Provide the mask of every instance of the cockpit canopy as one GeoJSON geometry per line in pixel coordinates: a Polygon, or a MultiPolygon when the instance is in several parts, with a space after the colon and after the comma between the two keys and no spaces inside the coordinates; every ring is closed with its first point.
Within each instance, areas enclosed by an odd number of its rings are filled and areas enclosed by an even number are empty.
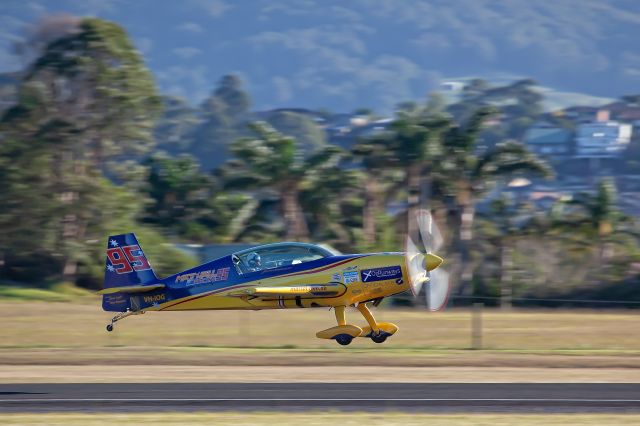
{"type": "Polygon", "coordinates": [[[233,254],[232,256],[233,262],[239,274],[254,272],[307,262],[335,255],[329,251],[319,246],[303,243],[293,243],[278,243],[259,246],[244,250],[233,254]]]}

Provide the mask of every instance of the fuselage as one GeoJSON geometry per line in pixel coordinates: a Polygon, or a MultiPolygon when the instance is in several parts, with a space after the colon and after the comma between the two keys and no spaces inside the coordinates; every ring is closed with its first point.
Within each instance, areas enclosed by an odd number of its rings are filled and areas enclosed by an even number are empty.
{"type": "Polygon", "coordinates": [[[144,293],[129,295],[118,293],[106,295],[103,301],[103,310],[121,312],[128,310],[163,311],[229,309],[270,309],[345,306],[389,296],[409,290],[410,285],[403,252],[330,256],[297,264],[283,265],[249,272],[240,270],[234,262],[231,254],[183,272],[158,280],[165,288],[144,293]],[[340,290],[329,297],[319,293],[309,296],[282,296],[266,297],[238,296],[239,290],[255,287],[322,285],[332,284],[340,290]]]}

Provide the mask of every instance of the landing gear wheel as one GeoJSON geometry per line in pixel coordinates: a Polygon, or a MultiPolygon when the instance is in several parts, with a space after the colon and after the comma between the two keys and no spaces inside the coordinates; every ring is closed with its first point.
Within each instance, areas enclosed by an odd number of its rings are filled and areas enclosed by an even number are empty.
{"type": "Polygon", "coordinates": [[[372,334],[370,337],[373,342],[377,343],[381,343],[385,342],[388,336],[386,334],[382,333],[377,335],[372,334]]]}
{"type": "Polygon", "coordinates": [[[338,344],[345,346],[350,344],[352,342],[353,338],[353,337],[347,334],[339,334],[334,338],[338,344]]]}
{"type": "Polygon", "coordinates": [[[109,332],[113,331],[113,324],[109,324],[106,326],[106,330],[109,332]]]}

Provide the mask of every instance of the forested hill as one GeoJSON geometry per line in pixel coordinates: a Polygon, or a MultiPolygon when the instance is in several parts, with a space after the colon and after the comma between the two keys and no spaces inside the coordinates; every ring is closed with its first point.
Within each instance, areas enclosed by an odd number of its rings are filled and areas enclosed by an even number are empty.
{"type": "Polygon", "coordinates": [[[255,111],[291,105],[348,112],[365,105],[383,113],[388,111],[398,99],[419,99],[448,77],[480,76],[490,79],[502,76],[528,76],[542,84],[562,90],[612,97],[637,91],[640,86],[640,55],[636,46],[640,31],[640,1],[562,0],[543,2],[524,0],[497,1],[485,0],[428,1],[342,0],[311,1],[289,0],[259,0],[248,2],[235,2],[228,0],[191,0],[176,2],[102,0],[82,2],[63,0],[54,2],[38,0],[28,2],[5,0],[0,5],[0,73],[21,68],[21,59],[11,52],[18,33],[28,33],[28,26],[49,13],[67,13],[79,16],[95,15],[123,25],[145,57],[163,93],[185,98],[195,105],[204,100],[223,75],[238,74],[252,95],[255,111]]]}

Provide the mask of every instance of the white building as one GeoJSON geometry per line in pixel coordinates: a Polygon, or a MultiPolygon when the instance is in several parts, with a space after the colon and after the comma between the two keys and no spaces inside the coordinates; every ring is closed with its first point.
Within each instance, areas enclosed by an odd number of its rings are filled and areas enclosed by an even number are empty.
{"type": "Polygon", "coordinates": [[[632,133],[632,125],[608,120],[606,121],[596,121],[579,125],[577,129],[576,148],[576,157],[581,158],[613,158],[621,156],[626,149],[630,141],[632,133]]]}
{"type": "Polygon", "coordinates": [[[461,92],[464,88],[465,86],[464,82],[456,81],[446,81],[441,84],[441,91],[446,92],[452,92],[457,93],[461,92]]]}

